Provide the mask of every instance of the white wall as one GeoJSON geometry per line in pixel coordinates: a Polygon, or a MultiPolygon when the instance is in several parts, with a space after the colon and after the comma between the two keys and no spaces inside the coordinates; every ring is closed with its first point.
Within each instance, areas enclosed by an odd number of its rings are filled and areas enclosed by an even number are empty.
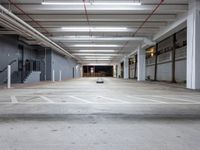
{"type": "Polygon", "coordinates": [[[176,61],[175,78],[177,82],[182,82],[186,81],[186,60],[178,60],[180,61],[176,61]]]}
{"type": "Polygon", "coordinates": [[[74,69],[74,77],[80,77],[80,73],[81,72],[76,70],[77,68],[80,69],[80,67],[77,67],[77,61],[72,58],[68,58],[56,53],[57,52],[53,52],[52,55],[52,70],[56,71],[55,72],[55,80],[58,81],[59,81],[59,72],[61,69],[62,73],[62,80],[68,79],[69,78],[73,78],[73,67],[74,69]],[[78,72],[79,74],[77,74],[78,72]]]}
{"type": "Polygon", "coordinates": [[[164,81],[171,81],[172,79],[172,63],[171,62],[169,63],[158,64],[157,69],[157,80],[164,81]]]}
{"type": "Polygon", "coordinates": [[[150,65],[152,66],[147,66],[146,69],[146,76],[149,76],[151,80],[154,80],[155,72],[155,65],[150,65]]]}

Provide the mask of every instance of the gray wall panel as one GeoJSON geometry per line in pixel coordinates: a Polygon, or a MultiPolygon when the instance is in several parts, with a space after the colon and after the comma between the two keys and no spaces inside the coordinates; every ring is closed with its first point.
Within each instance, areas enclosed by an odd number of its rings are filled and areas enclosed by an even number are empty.
{"type": "Polygon", "coordinates": [[[146,71],[146,76],[148,77],[149,76],[151,80],[154,80],[155,69],[155,65],[151,65],[153,66],[147,66],[146,71]]]}
{"type": "Polygon", "coordinates": [[[76,75],[76,68],[78,69],[77,65],[78,65],[76,61],[74,59],[67,57],[69,58],[60,55],[55,52],[53,52],[52,55],[52,70],[56,71],[55,72],[55,80],[58,81],[59,79],[59,72],[61,69],[62,73],[62,80],[68,79],[69,78],[73,78],[73,67],[74,69],[74,77],[78,76],[80,75],[76,75]]]}
{"type": "Polygon", "coordinates": [[[179,60],[181,61],[176,61],[176,68],[175,73],[176,77],[175,75],[176,78],[177,83],[178,82],[182,82],[186,81],[186,60],[179,60]]]}
{"type": "Polygon", "coordinates": [[[172,79],[172,63],[170,62],[171,63],[158,64],[157,71],[157,80],[164,81],[171,81],[172,79]]]}
{"type": "MultiPolygon", "coordinates": [[[[0,36],[0,70],[4,69],[12,60],[17,59],[18,61],[18,50],[17,46],[18,48],[17,37],[15,36],[0,36]]],[[[6,80],[7,76],[7,71],[6,71],[2,73],[0,73],[0,84],[1,84],[6,80]]],[[[12,72],[16,71],[18,68],[18,64],[16,61],[12,66],[12,72]]]]}

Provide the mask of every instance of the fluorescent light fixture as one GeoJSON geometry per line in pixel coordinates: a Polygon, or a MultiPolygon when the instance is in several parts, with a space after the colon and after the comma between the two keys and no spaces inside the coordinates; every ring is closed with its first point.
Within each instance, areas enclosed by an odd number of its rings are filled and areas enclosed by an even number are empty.
{"type": "Polygon", "coordinates": [[[91,56],[84,56],[79,58],[84,59],[112,59],[114,57],[108,56],[97,56],[99,57],[91,56]]]}
{"type": "Polygon", "coordinates": [[[84,59],[82,60],[91,61],[97,61],[95,60],[100,61],[110,61],[112,59],[97,59],[93,58],[95,59],[84,59]]]}
{"type": "Polygon", "coordinates": [[[96,32],[105,32],[112,31],[116,32],[119,31],[126,31],[129,29],[125,27],[62,27],[62,30],[73,32],[76,31],[83,32],[87,32],[91,31],[96,32]]]}
{"type": "Polygon", "coordinates": [[[114,6],[123,6],[121,5],[125,6],[123,5],[127,6],[125,5],[129,6],[131,5],[135,6],[139,6],[142,4],[139,2],[115,2],[117,3],[111,2],[113,3],[106,2],[100,3],[102,2],[95,2],[91,3],[91,5],[102,6],[107,6],[105,5],[114,6]]]}
{"type": "MultiPolygon", "coordinates": [[[[129,5],[134,6],[140,6],[141,4],[141,2],[93,2],[89,3],[91,2],[86,2],[85,5],[98,6],[107,6],[105,5],[110,6],[131,6],[129,5]]],[[[78,2],[79,3],[75,2],[47,2],[43,1],[42,4],[43,5],[84,5],[83,1],[82,3],[78,2]]]]}
{"type": "MultiPolygon", "coordinates": [[[[77,3],[71,2],[47,2],[43,1],[42,4],[43,5],[83,5],[83,3],[79,3],[75,2],[77,3]]],[[[92,5],[89,3],[84,3],[87,5],[92,5]]]]}
{"type": "Polygon", "coordinates": [[[119,50],[71,50],[73,51],[84,52],[88,53],[86,52],[94,52],[98,53],[105,52],[103,53],[115,52],[119,50]]]}
{"type": "Polygon", "coordinates": [[[72,45],[72,47],[122,47],[119,45],[102,45],[98,44],[100,45],[94,44],[74,44],[76,45],[72,45]]]}
{"type": "Polygon", "coordinates": [[[51,37],[52,40],[60,41],[64,42],[65,41],[69,42],[67,41],[76,41],[74,42],[83,41],[87,41],[85,42],[90,41],[143,41],[147,38],[143,37],[116,37],[112,36],[114,37],[98,36],[59,36],[57,37],[51,37]]]}
{"type": "Polygon", "coordinates": [[[98,53],[72,53],[72,55],[85,56],[117,56],[120,54],[113,54],[112,52],[112,54],[98,53]]]}

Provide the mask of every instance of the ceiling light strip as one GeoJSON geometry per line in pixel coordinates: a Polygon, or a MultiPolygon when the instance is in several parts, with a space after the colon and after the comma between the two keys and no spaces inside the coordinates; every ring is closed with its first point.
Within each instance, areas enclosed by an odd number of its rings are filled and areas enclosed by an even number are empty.
{"type": "Polygon", "coordinates": [[[103,31],[101,32],[110,31],[126,31],[129,29],[126,27],[63,27],[60,29],[68,31],[87,31],[85,32],[90,31],[103,31]]]}
{"type": "MultiPolygon", "coordinates": [[[[105,5],[110,6],[123,6],[121,5],[126,6],[131,6],[129,5],[135,6],[139,6],[143,4],[140,2],[94,2],[88,3],[90,2],[85,2],[85,0],[84,1],[85,6],[107,6],[105,5]]],[[[43,0],[42,5],[73,5],[78,6],[82,5],[82,3],[72,2],[46,2],[44,1],[43,0]]]]}

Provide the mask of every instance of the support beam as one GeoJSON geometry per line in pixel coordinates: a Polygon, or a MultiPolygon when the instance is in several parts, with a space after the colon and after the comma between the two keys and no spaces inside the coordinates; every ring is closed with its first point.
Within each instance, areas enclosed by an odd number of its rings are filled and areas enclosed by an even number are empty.
{"type": "Polygon", "coordinates": [[[55,82],[55,71],[53,69],[52,74],[52,82],[55,82]]]}
{"type": "Polygon", "coordinates": [[[176,83],[175,75],[176,65],[176,34],[173,34],[173,43],[172,56],[172,83],[176,83]]]}
{"type": "Polygon", "coordinates": [[[176,21],[170,24],[166,27],[165,27],[159,32],[154,36],[153,41],[160,41],[179,31],[182,29],[183,29],[187,26],[186,21],[187,23],[187,13],[182,14],[184,15],[178,16],[178,17],[176,21]]]}
{"type": "Polygon", "coordinates": [[[138,54],[134,55],[135,59],[135,65],[134,69],[135,67],[134,74],[134,79],[137,79],[137,67],[138,61],[137,63],[138,58],[137,60],[137,55],[138,54]]]}
{"type": "Polygon", "coordinates": [[[116,78],[117,76],[116,69],[116,65],[113,65],[113,77],[116,78]]]}
{"type": "Polygon", "coordinates": [[[128,79],[129,77],[129,60],[127,56],[125,56],[124,61],[124,79],[128,79]]]}
{"type": "Polygon", "coordinates": [[[200,48],[200,1],[198,0],[189,0],[189,8],[187,24],[187,65],[187,88],[192,89],[200,89],[200,48]]]}
{"type": "Polygon", "coordinates": [[[117,78],[121,78],[121,63],[119,63],[117,64],[118,68],[117,73],[117,78]]]}
{"type": "Polygon", "coordinates": [[[8,65],[7,72],[7,88],[10,89],[11,87],[11,67],[12,66],[8,65]]]}
{"type": "Polygon", "coordinates": [[[157,75],[158,61],[158,44],[157,42],[156,47],[155,60],[155,68],[154,77],[154,81],[157,81],[157,75]]]}
{"type": "Polygon", "coordinates": [[[145,49],[142,49],[140,45],[137,50],[137,55],[138,53],[137,57],[138,55],[138,81],[145,81],[146,77],[146,54],[145,49]]]}

